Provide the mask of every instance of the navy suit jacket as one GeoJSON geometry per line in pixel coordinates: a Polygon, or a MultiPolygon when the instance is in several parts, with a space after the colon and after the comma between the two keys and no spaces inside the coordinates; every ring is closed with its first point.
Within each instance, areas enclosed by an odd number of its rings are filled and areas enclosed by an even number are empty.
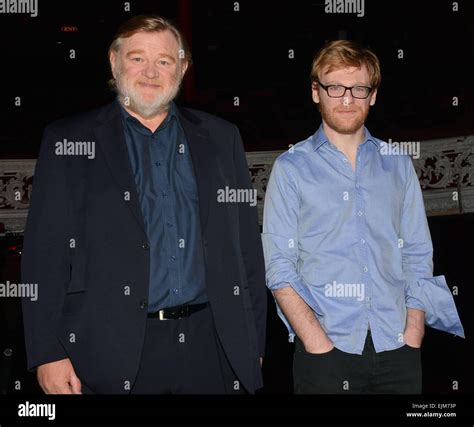
{"type": "MultiPolygon", "coordinates": [[[[33,371],[38,365],[69,357],[78,377],[97,393],[128,394],[137,374],[144,340],[149,282],[149,247],[136,187],[133,177],[117,101],[108,106],[54,122],[45,129],[36,168],[22,255],[22,283],[38,283],[38,301],[23,298],[23,311],[28,368],[33,371]],[[55,154],[55,143],[66,139],[70,141],[95,141],[95,158],[55,154]]],[[[245,388],[251,393],[263,386],[259,358],[264,355],[267,298],[262,247],[256,207],[241,203],[218,203],[217,190],[226,188],[251,189],[250,176],[240,135],[236,126],[222,119],[200,111],[179,108],[180,119],[188,142],[198,187],[200,222],[205,260],[206,288],[217,331],[226,354],[237,376],[245,388]]]]}

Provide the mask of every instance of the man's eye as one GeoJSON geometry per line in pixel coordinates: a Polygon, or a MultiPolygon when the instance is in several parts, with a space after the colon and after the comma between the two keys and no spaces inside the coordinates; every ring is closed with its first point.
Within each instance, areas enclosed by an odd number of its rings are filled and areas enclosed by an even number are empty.
{"type": "Polygon", "coordinates": [[[133,60],[132,61],[138,62],[142,62],[143,59],[140,57],[135,57],[131,59],[133,60]]]}
{"type": "Polygon", "coordinates": [[[162,65],[168,65],[169,63],[169,62],[165,60],[161,60],[158,62],[162,65]]]}

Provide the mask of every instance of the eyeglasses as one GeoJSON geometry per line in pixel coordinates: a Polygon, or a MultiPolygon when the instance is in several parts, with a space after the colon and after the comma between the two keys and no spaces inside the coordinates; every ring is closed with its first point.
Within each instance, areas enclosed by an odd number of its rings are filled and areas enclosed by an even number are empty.
{"type": "Polygon", "coordinates": [[[353,98],[360,99],[366,99],[369,95],[372,90],[372,87],[362,86],[358,86],[348,87],[341,85],[325,85],[318,81],[317,82],[327,93],[329,97],[335,98],[339,98],[344,96],[347,90],[349,90],[353,98]]]}

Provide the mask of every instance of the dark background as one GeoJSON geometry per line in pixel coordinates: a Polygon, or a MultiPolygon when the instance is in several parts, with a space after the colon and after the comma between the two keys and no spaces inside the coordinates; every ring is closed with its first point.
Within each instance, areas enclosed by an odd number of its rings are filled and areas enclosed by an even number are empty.
{"type": "MultiPolygon", "coordinates": [[[[124,1],[63,1],[39,0],[39,16],[35,18],[24,15],[0,15],[1,67],[2,94],[1,99],[0,158],[36,158],[44,126],[56,119],[105,104],[114,98],[106,84],[110,76],[106,51],[118,25],[134,15],[142,13],[157,13],[176,22],[183,30],[190,42],[195,63],[186,76],[179,103],[216,114],[237,124],[241,131],[247,151],[282,150],[314,133],[321,121],[310,95],[309,73],[313,56],[326,40],[341,38],[356,39],[374,50],[382,63],[382,84],[367,124],[372,134],[380,138],[401,141],[426,140],[474,134],[473,71],[474,1],[458,1],[460,12],[452,12],[452,1],[405,0],[393,1],[365,0],[365,16],[324,14],[324,0],[274,1],[239,1],[240,11],[234,13],[234,2],[226,0],[131,1],[131,12],[124,12],[124,1]],[[404,59],[397,59],[397,49],[404,49],[404,59]],[[452,107],[453,96],[459,97],[459,107],[452,107]],[[21,96],[21,108],[13,104],[16,96],[21,96]],[[76,59],[69,59],[69,49],[75,49],[76,59]],[[288,59],[288,49],[294,49],[295,59],[288,59]],[[234,97],[240,97],[240,107],[233,106],[234,97]]],[[[428,328],[422,351],[424,367],[424,391],[428,393],[466,394],[473,392],[471,360],[474,355],[470,338],[473,322],[471,303],[473,299],[471,266],[472,258],[473,214],[429,218],[435,251],[435,275],[444,274],[450,287],[458,285],[459,293],[455,298],[467,337],[467,341],[428,328]],[[452,381],[459,381],[459,391],[452,389],[452,381]]],[[[26,371],[19,300],[2,298],[0,302],[0,350],[12,349],[12,356],[0,355],[0,391],[10,393],[39,392],[34,376],[26,371]],[[16,380],[21,381],[21,390],[14,390],[16,380]]],[[[265,393],[290,393],[292,344],[287,342],[287,331],[275,312],[273,297],[269,294],[267,352],[264,367],[265,393]]],[[[18,282],[21,236],[2,238],[0,242],[0,281],[18,282]]]]}
{"type": "Polygon", "coordinates": [[[341,38],[356,39],[373,49],[382,63],[382,82],[376,105],[371,111],[368,124],[372,134],[382,139],[405,140],[424,140],[472,134],[474,113],[472,67],[474,36],[474,4],[472,0],[459,1],[460,12],[451,12],[452,0],[393,0],[389,1],[365,0],[365,17],[324,13],[324,0],[272,1],[240,1],[240,12],[233,12],[234,2],[227,0],[152,0],[131,2],[131,12],[123,12],[123,1],[65,1],[39,0],[39,16],[34,18],[24,15],[0,15],[1,64],[0,79],[3,84],[0,105],[2,124],[0,135],[1,157],[36,157],[43,127],[54,119],[102,105],[114,97],[105,84],[110,77],[107,50],[118,25],[133,15],[141,13],[159,13],[182,26],[190,42],[195,62],[187,76],[180,103],[215,113],[236,123],[241,130],[248,151],[282,149],[313,134],[320,120],[310,95],[309,74],[313,56],[326,40],[341,38]],[[22,96],[22,107],[14,107],[15,96],[22,96]],[[76,27],[77,32],[63,32],[63,26],[76,27]],[[69,49],[76,49],[76,59],[69,59],[69,49]],[[404,49],[404,59],[397,59],[397,49],[404,49]],[[233,107],[234,96],[240,97],[240,107],[233,107]],[[453,96],[459,97],[459,107],[452,107],[453,96]],[[295,59],[288,59],[288,49],[295,50],[295,59]]]}

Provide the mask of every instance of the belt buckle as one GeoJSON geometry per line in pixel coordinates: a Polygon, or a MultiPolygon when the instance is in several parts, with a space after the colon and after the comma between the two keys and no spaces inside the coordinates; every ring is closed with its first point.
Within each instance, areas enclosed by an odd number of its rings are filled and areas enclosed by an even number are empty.
{"type": "Polygon", "coordinates": [[[168,320],[168,319],[164,317],[164,309],[160,309],[162,310],[159,310],[159,320],[168,320]]]}

